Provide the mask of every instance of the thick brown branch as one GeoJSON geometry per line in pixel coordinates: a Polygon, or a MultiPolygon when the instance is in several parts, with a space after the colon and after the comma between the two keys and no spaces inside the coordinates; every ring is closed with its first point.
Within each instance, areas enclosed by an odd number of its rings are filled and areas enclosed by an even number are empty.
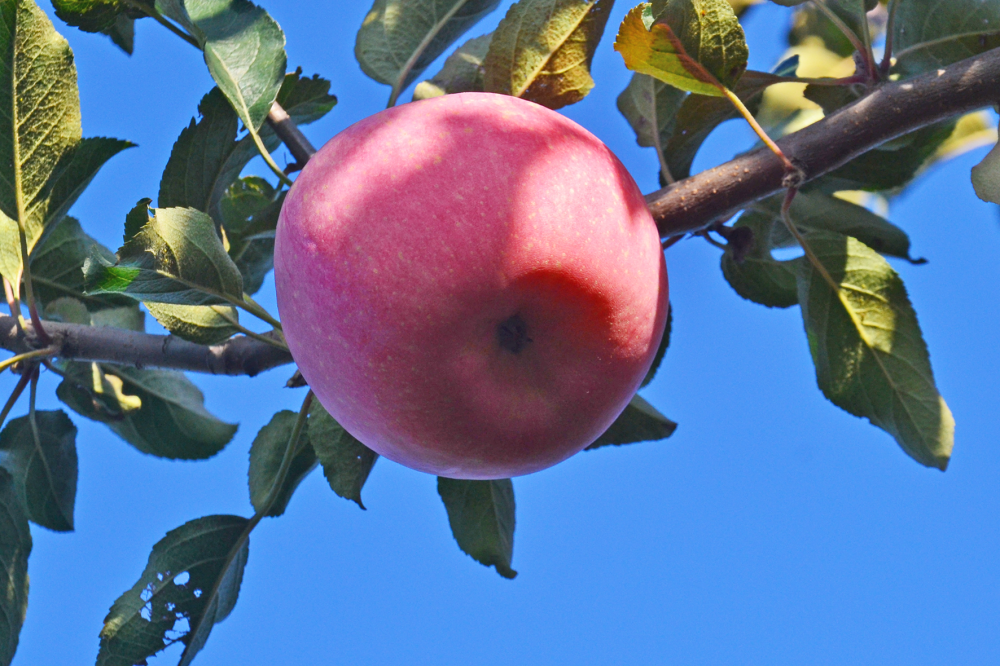
{"type": "MultiPolygon", "coordinates": [[[[291,355],[278,347],[243,336],[236,337],[220,344],[208,346],[193,343],[171,336],[149,334],[114,328],[59,323],[47,321],[44,327],[52,341],[46,346],[55,350],[55,358],[106,362],[139,367],[155,367],[215,374],[252,376],[269,369],[292,362],[291,355]]],[[[30,325],[26,331],[19,329],[16,318],[0,315],[0,347],[15,353],[23,353],[41,346],[30,325]]]]}
{"type": "MultiPolygon", "coordinates": [[[[997,103],[1000,99],[1000,52],[1000,48],[941,69],[903,82],[885,84],[860,100],[822,120],[778,141],[782,150],[805,174],[807,181],[824,175],[863,153],[893,138],[950,117],[997,103]]],[[[760,149],[647,195],[646,199],[663,238],[703,229],[718,220],[726,218],[754,201],[781,190],[785,172],[779,159],[767,149],[760,149]]]]}
{"type": "Polygon", "coordinates": [[[301,169],[317,150],[300,130],[285,110],[278,102],[274,102],[267,118],[267,122],[288,149],[301,169]]]}

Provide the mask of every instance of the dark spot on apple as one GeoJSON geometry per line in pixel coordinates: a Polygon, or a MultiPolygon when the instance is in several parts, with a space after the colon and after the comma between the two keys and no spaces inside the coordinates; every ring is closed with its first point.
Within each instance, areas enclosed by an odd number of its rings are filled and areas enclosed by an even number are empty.
{"type": "Polygon", "coordinates": [[[497,332],[498,340],[501,347],[517,355],[532,340],[527,334],[527,324],[519,314],[515,314],[510,317],[498,325],[497,332]]]}

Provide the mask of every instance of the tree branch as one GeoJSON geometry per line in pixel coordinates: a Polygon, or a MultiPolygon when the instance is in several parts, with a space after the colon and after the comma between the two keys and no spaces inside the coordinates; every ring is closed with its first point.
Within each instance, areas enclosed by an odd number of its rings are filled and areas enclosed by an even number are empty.
{"type": "MultiPolygon", "coordinates": [[[[285,350],[245,336],[238,336],[217,345],[200,345],[171,336],[148,334],[116,328],[69,324],[47,321],[45,325],[50,341],[46,347],[55,350],[54,356],[66,360],[97,361],[140,367],[156,367],[213,374],[253,376],[269,369],[293,362],[291,355],[285,350]]],[[[39,349],[41,343],[30,324],[24,331],[18,327],[16,318],[0,315],[0,348],[19,354],[39,349]]]]}
{"type": "Polygon", "coordinates": [[[300,130],[283,107],[275,100],[267,117],[267,122],[288,149],[301,169],[317,150],[300,130]]]}
{"type": "MultiPolygon", "coordinates": [[[[1000,99],[1000,48],[906,81],[882,85],[861,99],[818,122],[785,137],[777,142],[786,156],[805,173],[806,182],[822,176],[886,141],[936,122],[997,103],[1000,99]]],[[[663,238],[705,229],[714,222],[725,219],[752,202],[782,190],[785,171],[781,161],[769,150],[762,148],[647,195],[646,200],[663,238]]]]}

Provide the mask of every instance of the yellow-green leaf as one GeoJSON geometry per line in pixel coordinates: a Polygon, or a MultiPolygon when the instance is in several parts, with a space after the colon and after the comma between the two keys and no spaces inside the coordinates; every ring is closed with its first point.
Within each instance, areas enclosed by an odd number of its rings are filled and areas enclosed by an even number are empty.
{"type": "Polygon", "coordinates": [[[522,0],[512,6],[495,31],[484,64],[484,82],[486,91],[516,96],[555,109],[577,102],[584,98],[595,85],[589,71],[590,65],[608,19],[614,0],[522,0]]]}
{"type": "Polygon", "coordinates": [[[652,15],[652,5],[645,3],[633,8],[622,22],[615,44],[615,50],[621,54],[627,67],[634,71],[649,75],[683,90],[709,96],[723,96],[723,88],[734,86],[746,69],[748,54],[744,33],[729,3],[724,0],[671,0],[657,17],[652,15]],[[651,18],[653,23],[646,29],[651,18]]]}
{"type": "Polygon", "coordinates": [[[447,58],[440,72],[429,80],[421,82],[414,88],[413,101],[461,92],[480,92],[484,90],[483,74],[484,70],[483,61],[488,51],[493,32],[467,41],[447,58]]]}

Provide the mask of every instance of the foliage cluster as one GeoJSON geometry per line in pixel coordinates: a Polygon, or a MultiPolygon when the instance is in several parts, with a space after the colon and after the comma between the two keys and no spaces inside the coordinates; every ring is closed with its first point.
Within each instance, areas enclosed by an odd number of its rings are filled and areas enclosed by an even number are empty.
{"type": "MultiPolygon", "coordinates": [[[[72,531],[77,477],[76,428],[66,412],[35,410],[36,385],[42,370],[62,377],[56,396],[75,414],[104,424],[125,441],[149,455],[193,461],[214,456],[232,439],[237,427],[211,415],[198,388],[182,372],[109,363],[85,353],[59,354],[45,328],[64,324],[102,329],[114,343],[116,331],[144,332],[147,311],[175,337],[205,346],[243,337],[286,350],[279,321],[252,299],[272,269],[275,226],[291,176],[270,157],[282,140],[279,109],[298,127],[321,118],[337,104],[327,80],[287,69],[284,34],[265,10],[246,0],[52,0],[57,16],[71,26],[108,36],[116,46],[132,54],[136,20],[152,19],[200,51],[216,86],[203,97],[191,124],[181,129],[160,181],[156,207],[145,197],[125,216],[122,246],[114,253],[90,237],[68,211],[104,163],[133,144],[119,139],[82,137],[76,76],[71,50],[33,0],[0,0],[0,162],[0,266],[13,328],[32,331],[34,345],[0,364],[21,376],[1,415],[0,549],[7,594],[0,599],[0,664],[11,663],[27,607],[30,521],[53,531],[72,531]],[[240,174],[260,154],[274,172],[274,180],[240,174]],[[29,414],[6,421],[13,404],[28,389],[29,414]],[[273,329],[262,335],[240,323],[248,315],[273,329]]],[[[790,192],[751,202],[734,219],[714,221],[694,236],[720,247],[722,275],[741,297],[771,308],[800,307],[820,389],[832,403],[888,432],[919,464],[945,469],[953,446],[954,421],[935,384],[925,343],[904,285],[886,256],[913,262],[908,235],[878,212],[929,166],[996,137],[984,112],[975,112],[901,135],[807,183],[796,182],[795,165],[786,160],[790,192]],[[798,246],[803,256],[781,259],[798,246]]],[[[940,69],[1000,45],[1000,0],[773,0],[790,8],[789,55],[771,72],[747,71],[748,48],[738,17],[763,0],[653,0],[629,11],[613,44],[634,76],[617,101],[639,144],[653,149],[664,186],[688,177],[701,144],[718,125],[741,114],[784,160],[772,138],[790,134],[863,98],[881,85],[940,69]]],[[[360,493],[378,457],[339,426],[307,392],[299,412],[280,411],[252,443],[248,475],[253,517],[214,515],[197,518],[171,531],[154,545],[142,577],[113,603],[101,631],[98,664],[139,664],[175,642],[185,645],[180,664],[189,664],[236,603],[253,530],[264,517],[281,515],[303,477],[319,466],[335,493],[364,507],[360,493]]],[[[357,34],[355,54],[364,73],[389,87],[390,107],[412,84],[414,101],[469,90],[515,95],[555,109],[580,101],[593,88],[590,63],[605,31],[614,0],[518,0],[493,32],[469,39],[450,52],[439,71],[419,82],[427,68],[500,4],[499,0],[376,0],[357,34]]],[[[514,492],[512,482],[440,479],[437,486],[459,547],[506,578],[513,578],[514,492]]],[[[677,426],[639,395],[591,448],[665,439],[677,426]]],[[[1000,203],[1000,152],[995,151],[973,174],[979,196],[1000,203]]],[[[650,382],[669,344],[669,328],[644,386],[650,382]]]]}

